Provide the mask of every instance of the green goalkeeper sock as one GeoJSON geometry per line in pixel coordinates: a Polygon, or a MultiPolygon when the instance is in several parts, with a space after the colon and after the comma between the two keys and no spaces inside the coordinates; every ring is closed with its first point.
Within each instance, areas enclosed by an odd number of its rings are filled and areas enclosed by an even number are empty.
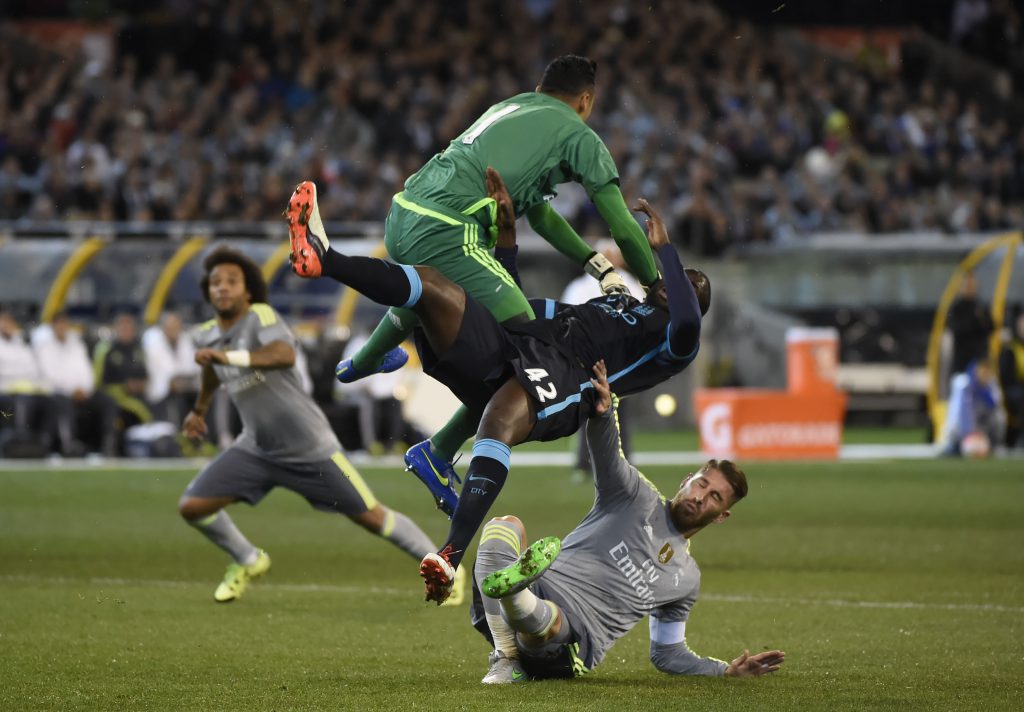
{"type": "Polygon", "coordinates": [[[367,341],[353,357],[353,368],[358,371],[365,372],[371,371],[380,365],[386,353],[401,344],[412,332],[415,327],[419,324],[419,320],[415,313],[410,310],[396,307],[392,307],[378,325],[367,341]]]}
{"type": "Polygon", "coordinates": [[[464,443],[475,434],[480,420],[479,414],[471,413],[465,405],[461,405],[457,411],[443,427],[434,435],[430,439],[432,452],[447,461],[452,462],[464,443]]]}

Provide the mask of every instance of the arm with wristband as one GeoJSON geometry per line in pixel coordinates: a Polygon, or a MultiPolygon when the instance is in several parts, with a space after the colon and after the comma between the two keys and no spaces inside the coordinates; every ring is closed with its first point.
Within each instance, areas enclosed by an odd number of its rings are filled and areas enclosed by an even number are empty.
{"type": "MultiPolygon", "coordinates": [[[[603,294],[619,294],[628,293],[627,287],[608,259],[593,249],[581,239],[564,218],[545,202],[530,209],[527,214],[530,225],[537,233],[561,252],[578,264],[582,265],[586,273],[596,279],[600,283],[603,294]]],[[[653,272],[653,259],[651,263],[653,272]]]]}
{"type": "Polygon", "coordinates": [[[195,361],[202,366],[213,364],[229,365],[241,368],[278,369],[291,368],[295,362],[295,349],[285,341],[276,340],[253,350],[224,350],[209,348],[200,349],[196,352],[195,361]]]}

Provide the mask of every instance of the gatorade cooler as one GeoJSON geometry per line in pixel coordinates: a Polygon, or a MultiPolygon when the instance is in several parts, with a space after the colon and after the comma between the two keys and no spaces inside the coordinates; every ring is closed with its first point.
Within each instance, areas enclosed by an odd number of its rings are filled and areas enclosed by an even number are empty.
{"type": "Polygon", "coordinates": [[[786,330],[787,358],[787,376],[788,392],[795,395],[819,395],[834,394],[836,390],[838,361],[838,331],[833,328],[814,328],[797,327],[786,330]]]}

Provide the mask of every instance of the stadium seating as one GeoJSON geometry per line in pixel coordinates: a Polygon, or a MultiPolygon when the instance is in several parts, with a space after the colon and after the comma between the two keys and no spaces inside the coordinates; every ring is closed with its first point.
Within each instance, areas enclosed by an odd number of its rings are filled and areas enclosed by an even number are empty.
{"type": "MultiPolygon", "coordinates": [[[[600,99],[592,123],[608,143],[621,170],[624,192],[664,206],[674,239],[695,252],[716,256],[746,243],[793,241],[810,232],[840,230],[882,233],[903,230],[986,231],[1023,222],[1024,146],[1013,104],[991,105],[978,100],[977,84],[958,87],[946,74],[905,76],[911,62],[889,62],[867,41],[864,52],[849,60],[821,50],[789,32],[754,27],[703,1],[676,5],[670,14],[645,12],[640,6],[597,0],[570,21],[563,3],[531,2],[494,38],[491,14],[473,3],[395,4],[382,13],[371,0],[357,0],[303,16],[281,1],[262,3],[260,12],[219,14],[207,5],[167,4],[164,12],[125,16],[120,24],[90,25],[90,40],[75,51],[31,40],[31,28],[7,28],[0,52],[0,74],[6,87],[0,143],[0,220],[113,219],[130,221],[275,219],[290,184],[312,176],[321,186],[321,208],[329,217],[351,221],[380,220],[401,181],[495,99],[533,88],[552,47],[574,48],[599,60],[600,99]]],[[[560,207],[584,231],[596,228],[588,202],[570,196],[560,207]]]]}

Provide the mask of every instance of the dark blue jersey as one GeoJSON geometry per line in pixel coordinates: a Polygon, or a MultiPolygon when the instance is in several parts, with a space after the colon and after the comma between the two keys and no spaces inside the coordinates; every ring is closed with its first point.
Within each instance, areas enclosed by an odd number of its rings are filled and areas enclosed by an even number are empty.
{"type": "MultiPolygon", "coordinates": [[[[558,348],[570,361],[592,375],[592,365],[604,358],[610,384],[616,394],[623,396],[642,391],[666,380],[687,367],[697,355],[702,315],[695,292],[672,245],[663,245],[656,251],[662,263],[668,310],[621,295],[597,297],[581,305],[567,305],[548,299],[529,300],[538,320],[529,323],[505,326],[510,332],[530,334],[558,348]]],[[[519,282],[516,267],[517,248],[497,248],[494,255],[519,282]]],[[[589,382],[580,383],[580,392],[591,386],[589,382]]]]}
{"type": "MultiPolygon", "coordinates": [[[[529,334],[556,347],[587,374],[592,374],[591,367],[599,360],[604,359],[611,388],[617,395],[624,396],[646,390],[680,372],[692,362],[699,349],[699,330],[685,338],[674,338],[669,311],[626,296],[601,296],[580,305],[567,305],[551,300],[531,300],[537,321],[505,326],[510,332],[529,334]]],[[[581,388],[589,388],[589,382],[583,382],[581,388]]]]}

